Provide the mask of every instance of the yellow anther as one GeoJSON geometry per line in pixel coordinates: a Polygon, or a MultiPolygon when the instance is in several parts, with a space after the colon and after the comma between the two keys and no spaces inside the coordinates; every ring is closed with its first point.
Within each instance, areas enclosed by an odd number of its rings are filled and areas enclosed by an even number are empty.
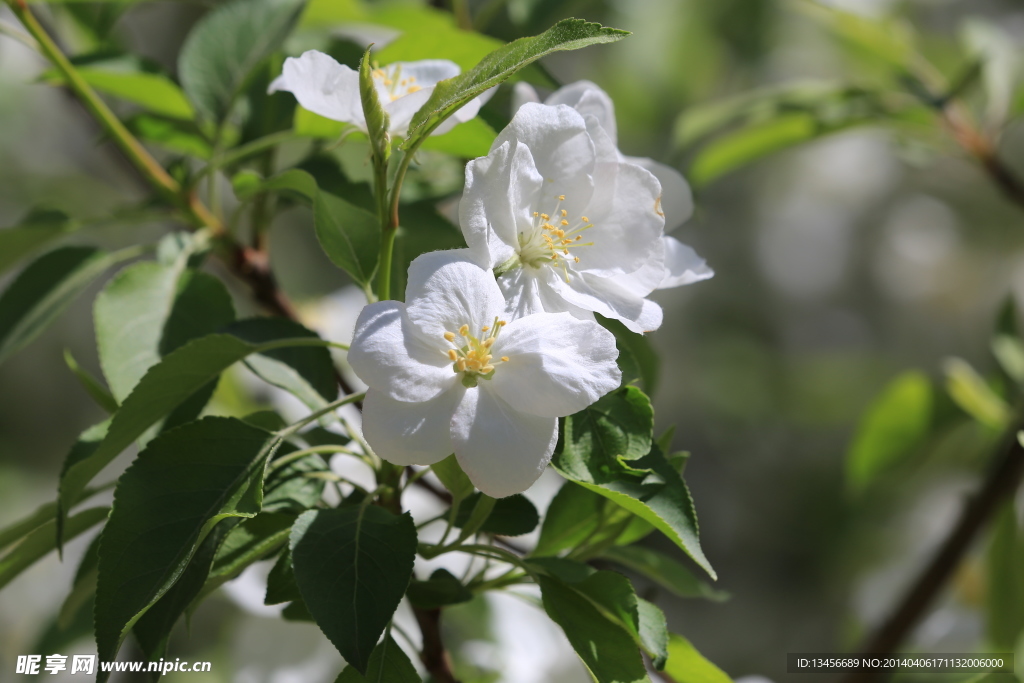
{"type": "MultiPolygon", "coordinates": [[[[564,201],[565,200],[565,196],[563,193],[562,195],[558,195],[557,197],[560,201],[564,201]]],[[[564,209],[563,211],[563,215],[565,215],[564,209]]]]}
{"type": "Polygon", "coordinates": [[[566,226],[570,225],[568,221],[563,219],[561,222],[561,225],[566,226]]]}
{"type": "Polygon", "coordinates": [[[578,257],[574,257],[574,261],[577,263],[581,262],[580,261],[580,258],[578,257]]]}
{"type": "Polygon", "coordinates": [[[390,79],[385,78],[384,83],[387,86],[391,86],[393,83],[394,82],[390,79]]]}
{"type": "Polygon", "coordinates": [[[459,372],[465,372],[467,364],[465,359],[461,358],[457,362],[457,368],[459,372]]]}
{"type": "Polygon", "coordinates": [[[444,332],[444,337],[447,341],[452,342],[455,340],[455,334],[449,331],[444,332]]]}
{"type": "Polygon", "coordinates": [[[509,357],[507,356],[502,356],[501,359],[502,362],[507,362],[509,361],[509,357]]]}
{"type": "Polygon", "coordinates": [[[494,337],[489,337],[482,342],[483,347],[489,349],[493,344],[495,340],[494,337]]]}
{"type": "Polygon", "coordinates": [[[588,218],[585,216],[581,216],[581,221],[585,223],[589,223],[589,218],[588,218]]]}
{"type": "Polygon", "coordinates": [[[490,330],[491,329],[490,326],[484,326],[482,329],[483,332],[486,332],[490,330]]]}
{"type": "Polygon", "coordinates": [[[458,356],[455,350],[449,349],[448,352],[448,356],[450,360],[454,362],[458,360],[458,356]]]}
{"type": "Polygon", "coordinates": [[[546,221],[550,219],[550,216],[547,214],[542,213],[540,216],[544,221],[546,221]]]}
{"type": "Polygon", "coordinates": [[[484,365],[479,371],[483,374],[487,374],[494,371],[495,369],[493,365],[484,365]]]}
{"type": "Polygon", "coordinates": [[[533,214],[534,217],[538,217],[539,216],[539,212],[534,211],[533,214]]]}
{"type": "Polygon", "coordinates": [[[567,212],[565,209],[561,209],[563,210],[560,210],[560,214],[564,217],[567,216],[567,212]]]}
{"type": "Polygon", "coordinates": [[[568,256],[569,254],[569,253],[568,249],[564,249],[563,252],[564,255],[568,256]]]}
{"type": "Polygon", "coordinates": [[[420,86],[414,85],[410,85],[408,89],[408,93],[413,93],[417,92],[422,89],[421,88],[420,86]]]}
{"type": "Polygon", "coordinates": [[[469,330],[469,328],[467,324],[463,324],[459,329],[459,334],[464,337],[468,336],[469,330]]]}

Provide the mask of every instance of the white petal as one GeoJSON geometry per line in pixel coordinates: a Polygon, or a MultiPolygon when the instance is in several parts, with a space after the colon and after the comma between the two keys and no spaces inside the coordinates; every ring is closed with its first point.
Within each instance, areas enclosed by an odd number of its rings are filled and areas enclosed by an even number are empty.
{"type": "Polygon", "coordinates": [[[405,313],[405,305],[394,301],[383,301],[365,306],[357,319],[355,332],[348,356],[348,362],[358,376],[369,386],[397,400],[415,402],[431,399],[452,386],[458,380],[446,355],[444,338],[438,338],[436,345],[426,345],[410,324],[405,313]]]}
{"type": "Polygon", "coordinates": [[[421,87],[432,86],[443,80],[451,78],[460,74],[461,70],[457,64],[449,60],[439,59],[426,59],[410,62],[395,62],[387,66],[391,68],[401,68],[401,78],[405,79],[411,77],[415,79],[415,84],[421,87]]]}
{"type": "Polygon", "coordinates": [[[280,76],[271,83],[268,93],[282,90],[292,92],[301,106],[309,111],[333,120],[350,123],[366,128],[359,91],[358,73],[347,66],[340,64],[328,55],[311,49],[299,57],[286,59],[280,76]]]}
{"type": "Polygon", "coordinates": [[[692,215],[694,206],[691,188],[681,173],[676,169],[648,158],[622,156],[624,161],[638,165],[651,172],[659,181],[662,191],[660,207],[666,222],[666,231],[670,231],[688,220],[692,215]]]}
{"type": "Polygon", "coordinates": [[[615,361],[618,355],[614,336],[595,322],[580,320],[567,313],[540,313],[513,321],[503,328],[493,348],[495,357],[507,356],[509,360],[500,364],[490,382],[494,392],[515,409],[535,415],[561,417],[575,413],[590,405],[603,395],[619,386],[621,374],[615,361]]]}
{"type": "Polygon", "coordinates": [[[562,87],[553,93],[545,100],[545,104],[552,105],[564,104],[573,108],[584,116],[594,116],[610,138],[613,145],[617,145],[617,132],[614,105],[608,94],[595,84],[589,81],[582,80],[562,87]]]}
{"type": "Polygon", "coordinates": [[[459,205],[459,222],[472,255],[473,260],[483,267],[490,268],[496,267],[515,254],[516,223],[509,197],[512,143],[507,141],[501,145],[492,149],[489,155],[469,162],[466,167],[466,182],[463,196],[459,205]]]}
{"type": "Polygon", "coordinates": [[[511,108],[511,112],[513,116],[525,103],[539,103],[540,99],[536,89],[530,84],[524,81],[519,81],[513,85],[511,108]]]}
{"type": "Polygon", "coordinates": [[[389,114],[389,132],[395,135],[403,136],[407,133],[409,124],[416,112],[426,103],[433,91],[433,86],[429,86],[389,101],[387,96],[381,96],[383,107],[389,114]]]}
{"type": "Polygon", "coordinates": [[[479,335],[482,327],[492,325],[495,317],[501,317],[506,304],[492,273],[469,261],[467,250],[450,250],[426,253],[416,258],[410,265],[408,274],[406,315],[422,336],[432,344],[435,339],[441,344],[448,344],[444,339],[445,332],[457,333],[462,324],[468,325],[472,335],[479,335]]]}
{"type": "Polygon", "coordinates": [[[619,283],[616,278],[605,278],[586,273],[571,278],[569,283],[554,279],[550,284],[559,294],[571,304],[623,322],[631,330],[638,333],[655,330],[660,326],[660,308],[619,283]]]}
{"type": "Polygon", "coordinates": [[[685,285],[711,278],[715,273],[700,256],[690,247],[671,237],[666,236],[662,239],[665,247],[665,257],[666,275],[657,288],[662,289],[685,285]]]}
{"type": "Polygon", "coordinates": [[[453,451],[451,436],[451,423],[452,417],[466,390],[460,382],[447,391],[428,401],[413,403],[392,400],[382,393],[372,390],[368,391],[364,401],[362,423],[364,437],[377,455],[395,465],[431,465],[450,455],[453,451]]]}
{"type": "Polygon", "coordinates": [[[545,204],[529,208],[536,211],[549,212],[547,202],[553,208],[558,194],[567,196],[560,206],[576,217],[589,202],[593,191],[592,175],[596,161],[595,148],[584,119],[579,113],[564,105],[553,107],[538,104],[528,103],[520,108],[510,123],[498,136],[492,146],[492,150],[506,141],[527,146],[530,150],[537,170],[543,179],[553,181],[547,185],[550,195],[544,198],[545,204]]]}
{"type": "Polygon", "coordinates": [[[588,216],[594,227],[583,233],[585,240],[594,242],[593,246],[579,248],[575,253],[582,260],[576,268],[605,277],[635,271],[641,268],[662,249],[660,242],[664,228],[664,218],[658,212],[658,199],[661,193],[660,184],[650,172],[634,164],[618,163],[614,188],[597,187],[592,207],[587,207],[588,216]]]}
{"type": "Polygon", "coordinates": [[[551,313],[567,312],[582,320],[595,320],[592,312],[571,303],[564,298],[558,285],[563,273],[550,267],[544,266],[540,268],[523,267],[514,269],[497,279],[506,301],[506,312],[512,320],[536,313],[546,312],[551,313]]]}
{"type": "Polygon", "coordinates": [[[545,418],[518,412],[483,386],[474,390],[467,390],[451,422],[451,435],[455,454],[461,466],[475,486],[487,495],[498,498],[520,493],[530,487],[542,474],[553,453],[558,433],[557,418],[551,417],[545,418]]]}

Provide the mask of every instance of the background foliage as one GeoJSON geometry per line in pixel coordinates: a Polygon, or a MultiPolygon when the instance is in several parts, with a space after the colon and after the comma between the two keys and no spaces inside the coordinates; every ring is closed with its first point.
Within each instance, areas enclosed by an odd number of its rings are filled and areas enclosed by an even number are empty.
{"type": "MultiPolygon", "coordinates": [[[[287,46],[291,54],[325,41],[354,65],[362,50],[326,28],[341,19],[384,24],[405,32],[380,52],[381,61],[441,55],[469,67],[502,41],[539,33],[564,16],[577,16],[634,31],[633,40],[547,58],[531,76],[565,82],[588,77],[609,91],[617,106],[621,149],[678,165],[695,185],[698,213],[678,234],[707,258],[718,274],[712,282],[659,294],[668,323],[651,339],[663,358],[654,406],[656,425],[676,424],[675,443],[694,453],[685,469],[701,515],[702,546],[721,577],[717,585],[679,587],[728,601],[697,600],[650,588],[672,627],[733,677],[757,673],[782,680],[785,652],[850,649],[883,616],[951,525],[964,495],[973,490],[1007,421],[1021,367],[1009,324],[993,324],[1008,294],[1024,295],[1021,215],[940,123],[935,102],[952,93],[973,109],[982,131],[1003,128],[999,155],[1013,167],[1021,157],[1019,70],[1024,14],[1011,0],[849,1],[852,17],[802,3],[762,0],[654,0],[619,2],[509,0],[467,4],[484,33],[452,39],[451,18],[419,10],[350,2],[312,2],[287,46]]],[[[0,226],[23,225],[27,211],[44,207],[31,239],[102,244],[114,253],[142,233],[157,238],[168,226],[144,206],[115,222],[92,221],[143,197],[137,178],[103,140],[84,112],[59,89],[32,84],[60,82],[23,46],[0,36],[0,226]]],[[[87,372],[100,375],[89,306],[71,306],[36,344],[0,367],[0,490],[4,523],[53,498],[53,482],[70,441],[104,416],[59,359],[66,349],[87,372]]],[[[1014,649],[1020,634],[1020,532],[1007,511],[962,565],[911,643],[922,650],[1014,649]]],[[[212,598],[195,616],[181,656],[215,661],[213,680],[285,680],[289,670],[311,680],[336,674],[330,646],[311,645],[309,625],[278,624],[238,595],[212,598]],[[275,642],[275,661],[261,651],[275,642]]],[[[183,39],[205,6],[166,2],[131,6],[118,21],[108,5],[73,4],[44,15],[78,46],[93,51],[123,45],[189,84],[189,64],[176,61],[183,39]]],[[[0,680],[13,675],[13,657],[44,641],[76,564],[53,557],[19,578],[0,597],[0,680]]],[[[296,204],[271,232],[273,263],[284,289],[314,318],[329,316],[322,304],[348,282],[320,251],[308,210],[296,204]]],[[[202,140],[173,122],[192,115],[191,104],[161,91],[154,75],[145,80],[152,102],[119,103],[136,133],[166,150],[209,154],[202,140]]],[[[488,604],[467,603],[451,622],[451,641],[468,670],[499,658],[486,635],[508,645],[507,626],[489,620],[488,604]]],[[[409,183],[425,209],[461,186],[461,166],[437,156],[409,183]]],[[[578,669],[564,643],[561,654],[507,650],[505,658],[534,656],[556,681],[578,669]]],[[[342,146],[338,187],[369,181],[363,150],[342,146]]],[[[95,88],[115,96],[141,91],[101,64],[82,68],[95,88]]],[[[236,379],[221,385],[215,400],[258,408],[236,379]]],[[[94,269],[93,253],[67,251],[59,268],[94,269]]],[[[255,310],[245,288],[233,284],[231,297],[239,318],[255,310]]],[[[500,92],[482,119],[500,128],[508,98],[500,92]]],[[[457,140],[466,157],[486,152],[488,138],[457,140]]],[[[331,138],[337,131],[310,117],[303,132],[331,138]]],[[[202,97],[201,116],[221,111],[224,102],[202,97]]],[[[650,537],[649,550],[676,553],[668,540],[650,537]]],[[[68,557],[84,554],[88,537],[70,543],[68,557]]],[[[508,680],[530,680],[509,661],[508,680]]]]}

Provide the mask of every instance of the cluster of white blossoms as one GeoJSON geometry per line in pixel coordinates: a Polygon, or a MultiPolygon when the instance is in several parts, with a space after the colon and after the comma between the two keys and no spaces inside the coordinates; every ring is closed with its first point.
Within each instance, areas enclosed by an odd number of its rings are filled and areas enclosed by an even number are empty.
{"type": "MultiPolygon", "coordinates": [[[[614,109],[608,94],[589,82],[567,85],[541,104],[532,89],[517,88],[518,111],[485,156],[469,162],[458,218],[469,249],[427,253],[410,265],[405,303],[386,301],[368,304],[359,315],[348,359],[353,370],[367,385],[362,432],[375,453],[396,465],[431,465],[453,453],[476,487],[494,498],[521,492],[535,482],[550,461],[558,436],[558,418],[578,412],[621,384],[614,336],[595,321],[595,313],[618,320],[637,334],[659,328],[662,308],[646,298],[654,290],[703,280],[714,274],[691,248],[664,234],[667,213],[674,228],[693,211],[689,187],[677,171],[649,160],[624,157],[617,148],[614,109]]],[[[320,115],[366,128],[358,91],[358,73],[320,53],[310,52],[289,61],[271,89],[292,91],[302,106],[320,115]]],[[[401,136],[438,81],[458,74],[458,67],[448,61],[398,63],[373,72],[379,95],[391,118],[391,133],[401,136]]],[[[442,132],[475,116],[482,103],[479,97],[462,108],[436,132],[442,132]]]]}

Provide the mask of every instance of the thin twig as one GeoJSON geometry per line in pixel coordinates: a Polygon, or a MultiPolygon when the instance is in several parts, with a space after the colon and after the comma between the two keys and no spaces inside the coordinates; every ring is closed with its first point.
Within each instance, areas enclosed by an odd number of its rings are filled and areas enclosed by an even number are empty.
{"type": "Polygon", "coordinates": [[[418,624],[421,630],[423,645],[420,655],[422,662],[427,671],[437,683],[458,683],[452,670],[450,657],[443,643],[440,624],[441,612],[440,608],[428,609],[414,607],[413,610],[418,624]]]}

